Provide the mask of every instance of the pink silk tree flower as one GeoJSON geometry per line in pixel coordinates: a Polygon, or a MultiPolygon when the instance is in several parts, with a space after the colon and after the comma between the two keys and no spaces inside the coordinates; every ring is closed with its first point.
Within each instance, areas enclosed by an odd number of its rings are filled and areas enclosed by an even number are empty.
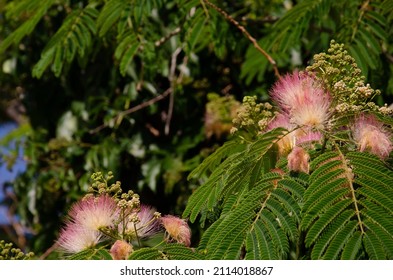
{"type": "Polygon", "coordinates": [[[323,135],[321,132],[312,130],[310,127],[296,128],[296,126],[290,122],[290,118],[288,114],[284,113],[278,113],[275,117],[267,126],[266,130],[268,131],[278,127],[286,128],[289,132],[280,139],[277,143],[279,151],[279,155],[282,156],[288,155],[296,145],[311,146],[315,143],[320,143],[323,139],[323,135]]]}
{"type": "Polygon", "coordinates": [[[70,220],[74,223],[79,224],[82,228],[87,229],[94,230],[98,230],[103,227],[111,227],[118,218],[118,211],[117,204],[113,198],[107,195],[103,195],[98,197],[89,197],[75,203],[70,210],[69,213],[70,220]]]}
{"type": "Polygon", "coordinates": [[[297,132],[296,143],[298,145],[309,145],[313,143],[321,143],[324,137],[322,133],[318,131],[301,130],[297,132]]]}
{"type": "Polygon", "coordinates": [[[308,153],[301,147],[296,147],[298,146],[294,147],[290,154],[288,156],[288,168],[290,171],[299,172],[309,173],[309,163],[310,157],[308,153]]]}
{"type": "Polygon", "coordinates": [[[281,78],[273,87],[271,93],[272,98],[279,106],[282,112],[289,114],[290,122],[297,126],[306,126],[318,129],[323,129],[331,114],[330,110],[331,104],[331,98],[329,94],[325,92],[321,84],[316,80],[308,75],[295,72],[291,75],[287,75],[281,78]]]}
{"type": "Polygon", "coordinates": [[[319,101],[306,103],[299,107],[294,108],[291,112],[291,122],[301,127],[304,126],[317,129],[324,129],[328,121],[331,114],[329,111],[330,106],[330,102],[328,102],[324,99],[322,97],[319,101]]]}
{"type": "Polygon", "coordinates": [[[71,208],[69,212],[69,218],[66,222],[65,226],[61,231],[57,243],[63,252],[72,253],[76,253],[88,248],[93,247],[103,240],[106,237],[100,232],[100,228],[107,227],[112,227],[118,216],[117,204],[112,197],[105,195],[104,196],[94,197],[89,197],[75,203],[71,208]]]}
{"type": "Polygon", "coordinates": [[[91,248],[98,244],[102,239],[103,235],[99,231],[95,230],[86,229],[75,223],[71,223],[66,225],[66,227],[61,230],[59,238],[57,241],[57,243],[61,251],[71,254],[77,253],[89,248],[91,248]]]}
{"type": "MultiPolygon", "coordinates": [[[[158,220],[155,215],[156,212],[154,208],[146,205],[141,205],[139,212],[135,212],[135,213],[128,216],[129,220],[125,226],[126,230],[126,234],[136,237],[142,238],[151,236],[158,232],[160,228],[158,220]]],[[[122,225],[120,222],[119,226],[120,228],[120,233],[122,230],[122,225]]]]}
{"type": "Polygon", "coordinates": [[[279,113],[275,115],[275,116],[268,124],[266,128],[267,131],[269,131],[275,128],[280,127],[290,130],[294,129],[295,127],[294,125],[290,123],[290,116],[286,113],[279,113]]]}
{"type": "Polygon", "coordinates": [[[188,247],[190,246],[191,242],[191,230],[186,221],[175,216],[169,215],[167,215],[160,218],[161,219],[161,223],[165,229],[169,240],[174,240],[179,243],[181,243],[188,247]]]}
{"type": "Polygon", "coordinates": [[[367,151],[377,156],[381,159],[386,159],[390,153],[393,149],[393,145],[390,136],[391,136],[384,128],[382,123],[377,120],[375,116],[362,114],[356,118],[352,127],[353,133],[353,137],[358,147],[361,152],[367,151]]]}
{"type": "MultiPolygon", "coordinates": [[[[292,131],[285,135],[278,141],[277,142],[279,153],[280,156],[288,154],[292,149],[296,141],[296,137],[295,136],[296,132],[292,131]]],[[[267,126],[267,131],[269,131],[275,128],[280,127],[287,129],[288,131],[292,130],[296,127],[290,123],[289,115],[284,113],[280,113],[275,116],[275,117],[267,126]]]]}

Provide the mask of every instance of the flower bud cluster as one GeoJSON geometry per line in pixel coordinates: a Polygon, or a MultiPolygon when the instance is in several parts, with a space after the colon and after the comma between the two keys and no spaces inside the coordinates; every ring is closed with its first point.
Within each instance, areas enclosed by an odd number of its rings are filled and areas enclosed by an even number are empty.
{"type": "Polygon", "coordinates": [[[233,120],[234,129],[230,132],[234,133],[240,129],[244,129],[248,131],[261,131],[265,129],[271,119],[274,115],[273,106],[268,103],[257,103],[257,98],[254,96],[245,96],[242,104],[238,111],[236,116],[233,120]]]}
{"type": "MultiPolygon", "coordinates": [[[[169,223],[169,231],[167,229],[168,223],[162,221],[161,214],[154,209],[153,207],[141,204],[139,195],[130,190],[126,193],[122,193],[119,181],[109,186],[108,181],[114,177],[111,171],[105,178],[100,171],[92,175],[93,182],[90,194],[86,195],[83,199],[75,203],[70,209],[68,217],[57,241],[59,247],[59,251],[70,254],[74,254],[95,247],[99,244],[106,243],[111,245],[109,252],[114,259],[127,259],[130,254],[134,251],[135,247],[142,247],[141,239],[147,239],[157,234],[163,228],[170,234],[177,234],[172,238],[177,242],[190,246],[190,240],[191,232],[186,222],[181,220],[181,223],[169,223]]],[[[173,241],[167,238],[164,239],[167,241],[173,241]]]]}
{"type": "Polygon", "coordinates": [[[379,107],[378,111],[384,115],[391,115],[389,116],[393,115],[393,107],[388,107],[388,105],[386,104],[383,105],[385,106],[379,107]]]}
{"type": "Polygon", "coordinates": [[[105,178],[101,172],[92,173],[91,178],[93,181],[92,185],[88,188],[88,192],[87,196],[94,196],[94,194],[105,195],[105,194],[113,196],[116,199],[122,192],[121,185],[121,181],[117,181],[109,186],[108,183],[113,177],[113,173],[110,170],[105,178]]]}
{"type": "Polygon", "coordinates": [[[118,206],[121,208],[139,208],[140,204],[140,199],[139,195],[135,193],[131,190],[130,190],[126,193],[122,193],[118,202],[118,206]]]}
{"type": "Polygon", "coordinates": [[[354,58],[350,56],[347,50],[345,50],[343,44],[338,44],[333,39],[327,53],[322,53],[315,55],[313,64],[307,67],[306,70],[315,74],[324,84],[327,90],[332,94],[337,113],[357,113],[369,109],[384,114],[391,114],[392,110],[381,109],[377,106],[370,107],[369,101],[373,98],[381,93],[379,90],[375,90],[367,83],[365,83],[365,79],[356,63],[354,58]]]}
{"type": "Polygon", "coordinates": [[[26,260],[31,259],[34,255],[34,253],[30,252],[26,254],[19,249],[18,248],[14,248],[12,243],[7,243],[3,240],[0,240],[0,260],[26,260]]]}

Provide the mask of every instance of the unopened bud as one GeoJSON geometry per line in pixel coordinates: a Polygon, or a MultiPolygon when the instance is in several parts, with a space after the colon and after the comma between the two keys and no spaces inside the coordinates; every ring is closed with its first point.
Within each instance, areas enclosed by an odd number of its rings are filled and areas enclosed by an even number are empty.
{"type": "Polygon", "coordinates": [[[128,259],[129,255],[133,252],[133,248],[132,245],[122,240],[117,240],[112,246],[110,250],[110,254],[111,254],[114,260],[124,260],[128,259]]]}

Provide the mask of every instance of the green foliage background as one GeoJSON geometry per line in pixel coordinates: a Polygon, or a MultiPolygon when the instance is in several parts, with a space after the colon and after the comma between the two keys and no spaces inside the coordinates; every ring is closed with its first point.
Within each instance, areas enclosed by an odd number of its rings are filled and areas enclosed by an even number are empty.
{"type": "MultiPolygon", "coordinates": [[[[34,233],[25,243],[20,241],[16,233],[5,236],[24,249],[33,250],[38,254],[45,252],[54,242],[66,208],[86,191],[89,177],[95,170],[113,171],[123,183],[123,189],[129,188],[139,191],[143,202],[154,205],[160,212],[180,215],[186,207],[188,198],[196,187],[195,181],[188,182],[186,177],[202,160],[224,141],[226,137],[207,137],[204,130],[205,107],[210,93],[214,92],[222,96],[232,95],[238,100],[247,95],[256,95],[260,101],[269,100],[268,91],[276,80],[272,66],[267,60],[238,29],[202,0],[146,0],[142,1],[100,0],[81,1],[73,0],[2,0],[0,4],[0,62],[14,62],[16,66],[0,73],[2,109],[9,105],[10,100],[19,100],[25,106],[28,125],[20,126],[20,131],[10,138],[1,140],[4,146],[12,138],[25,136],[24,155],[28,163],[27,171],[13,183],[16,199],[14,203],[22,223],[34,233]],[[141,109],[135,107],[155,98],[159,100],[141,109]]],[[[392,41],[393,1],[328,1],[324,0],[278,1],[244,1],[214,1],[215,5],[222,8],[242,25],[275,60],[281,73],[304,67],[311,61],[313,55],[327,49],[331,38],[345,44],[365,75],[368,82],[383,93],[376,102],[380,104],[391,103],[393,90],[393,46],[392,41]]],[[[296,238],[292,225],[288,225],[285,232],[296,238]]],[[[197,224],[194,229],[195,243],[199,240],[199,228],[197,224]]],[[[216,241],[202,240],[200,243],[215,247],[216,241]]],[[[12,162],[12,158],[2,156],[2,163],[12,162]]],[[[258,223],[254,227],[256,231],[262,229],[258,223]]],[[[196,213],[191,213],[191,220],[195,220],[196,213]]],[[[277,251],[275,256],[283,255],[283,251],[277,251]]],[[[251,236],[246,246],[252,246],[251,236]]],[[[228,257],[237,257],[228,251],[228,257]]],[[[294,190],[300,190],[300,186],[293,186],[294,190]]]]}

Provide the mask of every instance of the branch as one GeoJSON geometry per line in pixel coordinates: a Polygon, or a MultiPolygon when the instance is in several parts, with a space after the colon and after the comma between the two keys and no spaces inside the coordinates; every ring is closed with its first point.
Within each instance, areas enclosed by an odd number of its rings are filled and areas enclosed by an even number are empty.
{"type": "Polygon", "coordinates": [[[118,113],[115,117],[109,120],[108,122],[101,125],[89,131],[90,134],[94,134],[105,128],[109,126],[109,123],[114,122],[121,118],[122,118],[127,115],[149,106],[163,99],[169,95],[172,91],[172,87],[171,87],[166,90],[160,95],[153,98],[149,100],[122,112],[118,113]]]}
{"type": "Polygon", "coordinates": [[[109,120],[105,123],[89,131],[90,134],[94,134],[105,128],[109,126],[110,123],[115,123],[120,120],[125,116],[132,113],[149,106],[163,99],[169,95],[171,95],[168,111],[168,113],[165,125],[165,135],[169,134],[170,123],[173,111],[173,102],[174,104],[173,94],[176,82],[175,79],[175,74],[177,57],[183,49],[179,46],[173,53],[171,59],[170,70],[168,78],[171,86],[160,95],[138,105],[124,111],[119,112],[116,116],[109,120]]]}
{"type": "Polygon", "coordinates": [[[175,78],[175,74],[177,57],[183,49],[179,46],[173,53],[171,59],[170,71],[168,79],[169,79],[171,89],[169,105],[167,117],[165,121],[165,130],[164,128],[165,136],[169,134],[170,127],[170,123],[173,113],[174,98],[175,78]]]}
{"type": "Polygon", "coordinates": [[[161,38],[154,43],[156,47],[158,47],[165,43],[167,41],[172,37],[180,33],[181,29],[182,28],[178,27],[164,37],[161,38]]]}
{"type": "Polygon", "coordinates": [[[226,19],[240,30],[253,44],[255,48],[267,58],[269,62],[273,67],[273,69],[277,78],[280,78],[280,74],[275,61],[265,50],[260,47],[256,39],[253,37],[251,35],[246,29],[244,26],[243,26],[231,16],[223,10],[207,0],[202,0],[202,1],[215,10],[221,14],[226,19]]]}
{"type": "Polygon", "coordinates": [[[39,259],[42,260],[46,259],[51,253],[58,249],[58,247],[59,247],[57,243],[54,243],[51,247],[46,250],[40,257],[39,259]]]}

